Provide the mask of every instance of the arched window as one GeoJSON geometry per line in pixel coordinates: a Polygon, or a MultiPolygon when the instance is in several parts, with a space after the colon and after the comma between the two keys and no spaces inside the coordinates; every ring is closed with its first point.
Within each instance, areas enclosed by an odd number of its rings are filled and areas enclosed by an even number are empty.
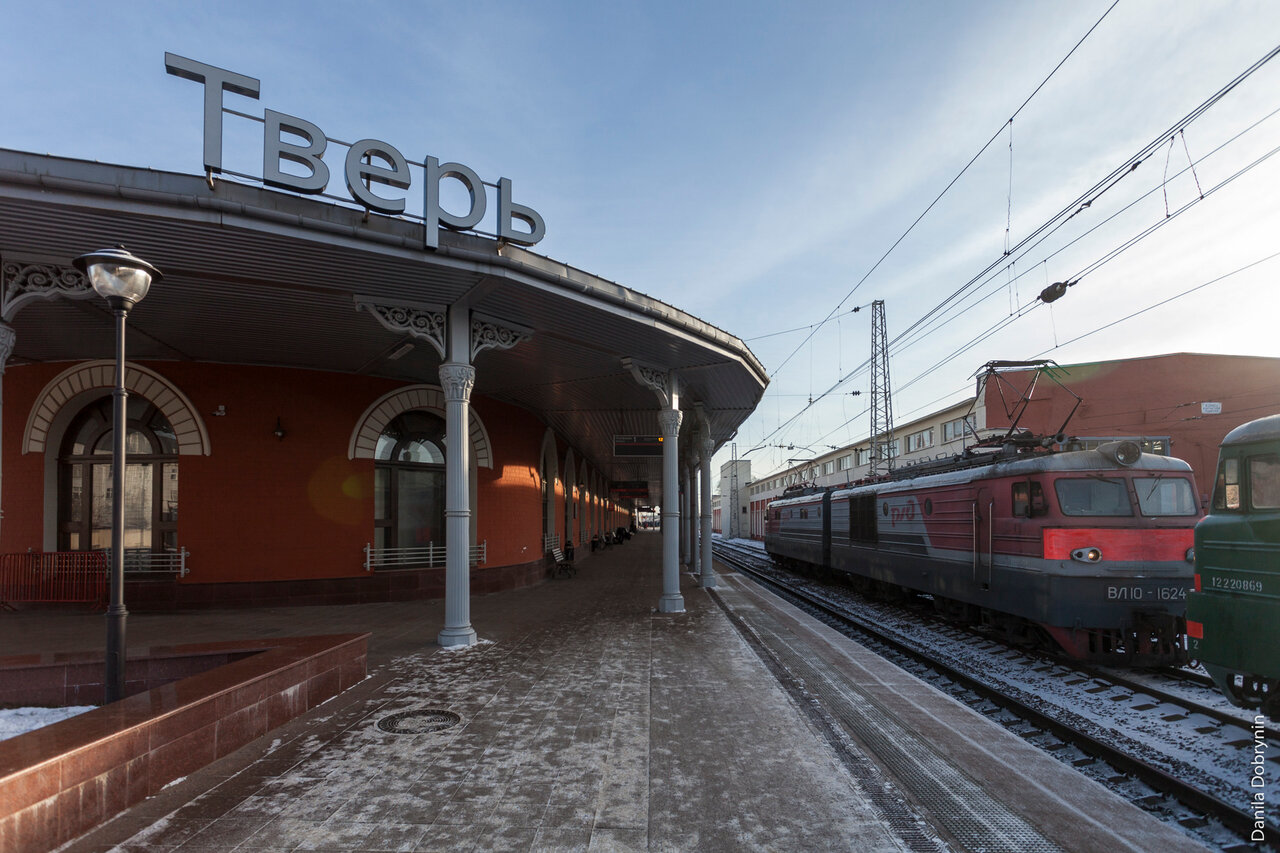
{"type": "Polygon", "coordinates": [[[432,543],[441,546],[445,545],[445,422],[436,415],[422,410],[412,410],[400,414],[390,422],[377,441],[375,453],[375,547],[379,549],[420,547],[432,543]]]}
{"type": "MultiPolygon", "coordinates": [[[[126,405],[127,433],[126,439],[124,548],[158,552],[177,551],[178,472],[178,442],[168,420],[151,402],[136,394],[129,395],[126,405]]],[[[59,510],[58,549],[63,550],[90,550],[111,548],[112,483],[111,462],[113,440],[111,396],[91,403],[70,423],[59,454],[59,510]]]]}

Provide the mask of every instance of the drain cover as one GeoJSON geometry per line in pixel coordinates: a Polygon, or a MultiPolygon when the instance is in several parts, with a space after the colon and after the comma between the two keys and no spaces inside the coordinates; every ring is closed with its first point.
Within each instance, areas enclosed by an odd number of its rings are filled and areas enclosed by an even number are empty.
{"type": "Polygon", "coordinates": [[[459,723],[461,719],[459,715],[445,710],[417,710],[393,714],[378,721],[377,726],[382,731],[395,734],[422,734],[445,730],[459,723]]]}

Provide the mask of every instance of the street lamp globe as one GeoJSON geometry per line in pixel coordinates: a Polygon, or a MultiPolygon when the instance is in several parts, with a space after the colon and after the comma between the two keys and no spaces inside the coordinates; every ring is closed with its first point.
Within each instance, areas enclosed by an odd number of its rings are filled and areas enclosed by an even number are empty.
{"type": "Polygon", "coordinates": [[[135,256],[121,245],[111,249],[105,249],[83,255],[73,260],[74,266],[86,275],[97,293],[106,299],[112,308],[122,308],[127,311],[135,304],[145,298],[152,281],[159,281],[163,276],[155,266],[135,256]]]}

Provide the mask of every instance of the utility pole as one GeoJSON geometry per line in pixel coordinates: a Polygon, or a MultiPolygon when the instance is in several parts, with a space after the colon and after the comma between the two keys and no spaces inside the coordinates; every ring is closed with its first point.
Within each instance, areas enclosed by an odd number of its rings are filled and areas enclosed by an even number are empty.
{"type": "Polygon", "coordinates": [[[722,506],[722,512],[727,512],[730,516],[730,523],[728,528],[729,538],[740,538],[740,529],[738,461],[737,456],[736,441],[732,445],[732,456],[730,476],[730,498],[728,507],[722,506]]]}
{"type": "Polygon", "coordinates": [[[895,466],[891,454],[894,441],[887,335],[884,300],[875,300],[872,305],[872,339],[871,428],[871,453],[869,474],[873,477],[891,472],[895,466]]]}

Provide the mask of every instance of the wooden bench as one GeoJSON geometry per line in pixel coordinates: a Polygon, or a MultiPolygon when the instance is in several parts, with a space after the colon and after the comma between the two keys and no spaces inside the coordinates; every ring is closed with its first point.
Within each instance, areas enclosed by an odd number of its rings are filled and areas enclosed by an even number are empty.
{"type": "Polygon", "coordinates": [[[553,562],[550,572],[552,578],[563,576],[566,577],[576,576],[576,569],[572,560],[567,559],[559,547],[553,547],[550,552],[553,562]]]}

